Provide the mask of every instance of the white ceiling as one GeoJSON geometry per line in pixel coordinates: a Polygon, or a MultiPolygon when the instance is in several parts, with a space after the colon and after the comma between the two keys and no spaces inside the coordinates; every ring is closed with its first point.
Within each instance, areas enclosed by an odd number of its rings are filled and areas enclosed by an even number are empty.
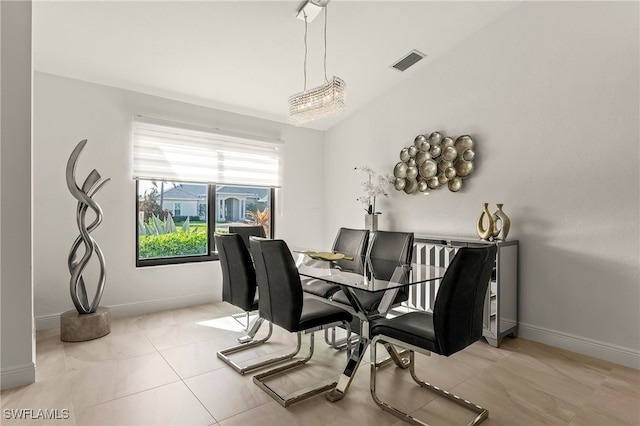
{"type": "MultiPolygon", "coordinates": [[[[33,2],[33,53],[35,70],[117,87],[278,121],[286,121],[288,96],[303,89],[304,22],[294,17],[302,1],[105,1],[62,1],[42,0],[33,2]]],[[[341,77],[347,83],[347,110],[341,115],[310,123],[307,127],[326,130],[364,105],[426,67],[444,53],[489,24],[518,3],[509,1],[498,2],[333,0],[328,8],[327,74],[341,77]],[[389,67],[413,48],[428,55],[403,74],[389,67]]],[[[323,14],[309,24],[308,45],[307,88],[323,84],[323,14]]]]}

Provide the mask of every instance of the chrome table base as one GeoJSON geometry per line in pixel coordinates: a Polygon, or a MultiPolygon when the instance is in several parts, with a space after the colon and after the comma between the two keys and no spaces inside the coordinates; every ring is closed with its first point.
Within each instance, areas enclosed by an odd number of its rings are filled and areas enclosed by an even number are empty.
{"type": "MultiPolygon", "coordinates": [[[[325,394],[325,396],[329,401],[334,402],[343,398],[347,391],[364,356],[365,351],[371,342],[369,338],[361,336],[358,341],[352,349],[347,365],[340,378],[335,388],[325,394]]],[[[389,353],[389,357],[374,363],[377,368],[393,362],[400,368],[407,368],[409,365],[408,361],[400,356],[406,351],[398,352],[392,344],[384,345],[389,353]]]]}

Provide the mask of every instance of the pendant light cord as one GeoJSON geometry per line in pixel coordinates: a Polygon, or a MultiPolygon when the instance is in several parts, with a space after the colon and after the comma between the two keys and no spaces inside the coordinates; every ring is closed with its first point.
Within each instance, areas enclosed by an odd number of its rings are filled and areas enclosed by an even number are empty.
{"type": "Polygon", "coordinates": [[[324,74],[325,82],[328,82],[327,75],[327,15],[327,11],[328,7],[326,5],[324,8],[324,19],[325,17],[324,24],[324,74]]]}
{"type": "MultiPolygon", "coordinates": [[[[303,70],[304,80],[303,91],[306,91],[307,81],[307,63],[308,47],[307,43],[308,25],[307,16],[305,11],[303,10],[304,21],[305,25],[304,40],[304,61],[303,70]]],[[[325,83],[328,82],[327,75],[327,18],[328,14],[327,9],[329,8],[325,6],[324,9],[324,71],[324,75],[325,83]]]]}
{"type": "Polygon", "coordinates": [[[304,48],[305,46],[304,55],[304,66],[303,70],[304,78],[303,92],[306,91],[307,79],[307,27],[308,25],[306,12],[303,11],[304,17],[305,26],[304,41],[304,48]]]}

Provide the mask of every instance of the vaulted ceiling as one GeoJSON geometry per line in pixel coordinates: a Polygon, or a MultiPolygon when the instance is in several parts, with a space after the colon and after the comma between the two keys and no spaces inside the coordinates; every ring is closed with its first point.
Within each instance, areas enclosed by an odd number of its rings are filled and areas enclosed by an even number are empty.
{"type": "MultiPolygon", "coordinates": [[[[33,53],[35,70],[117,87],[278,121],[287,121],[287,97],[303,89],[304,22],[295,17],[301,1],[77,1],[42,0],[33,2],[33,53]]],[[[307,127],[326,130],[364,105],[418,72],[518,4],[517,2],[397,1],[332,0],[328,7],[327,44],[327,74],[341,77],[347,83],[347,109],[343,114],[310,123],[307,127]],[[389,67],[414,48],[428,56],[403,73],[389,67]]],[[[308,25],[307,89],[324,83],[323,60],[323,14],[308,25]]]]}

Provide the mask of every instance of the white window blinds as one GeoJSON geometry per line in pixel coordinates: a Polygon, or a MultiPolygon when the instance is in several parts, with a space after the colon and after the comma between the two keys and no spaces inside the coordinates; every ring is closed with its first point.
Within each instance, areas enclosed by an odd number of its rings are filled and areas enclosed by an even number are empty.
{"type": "Polygon", "coordinates": [[[211,130],[189,126],[177,127],[158,120],[136,117],[133,124],[133,179],[142,179],[202,183],[209,183],[277,187],[281,186],[282,151],[283,145],[282,141],[243,135],[217,130],[211,130]]]}

